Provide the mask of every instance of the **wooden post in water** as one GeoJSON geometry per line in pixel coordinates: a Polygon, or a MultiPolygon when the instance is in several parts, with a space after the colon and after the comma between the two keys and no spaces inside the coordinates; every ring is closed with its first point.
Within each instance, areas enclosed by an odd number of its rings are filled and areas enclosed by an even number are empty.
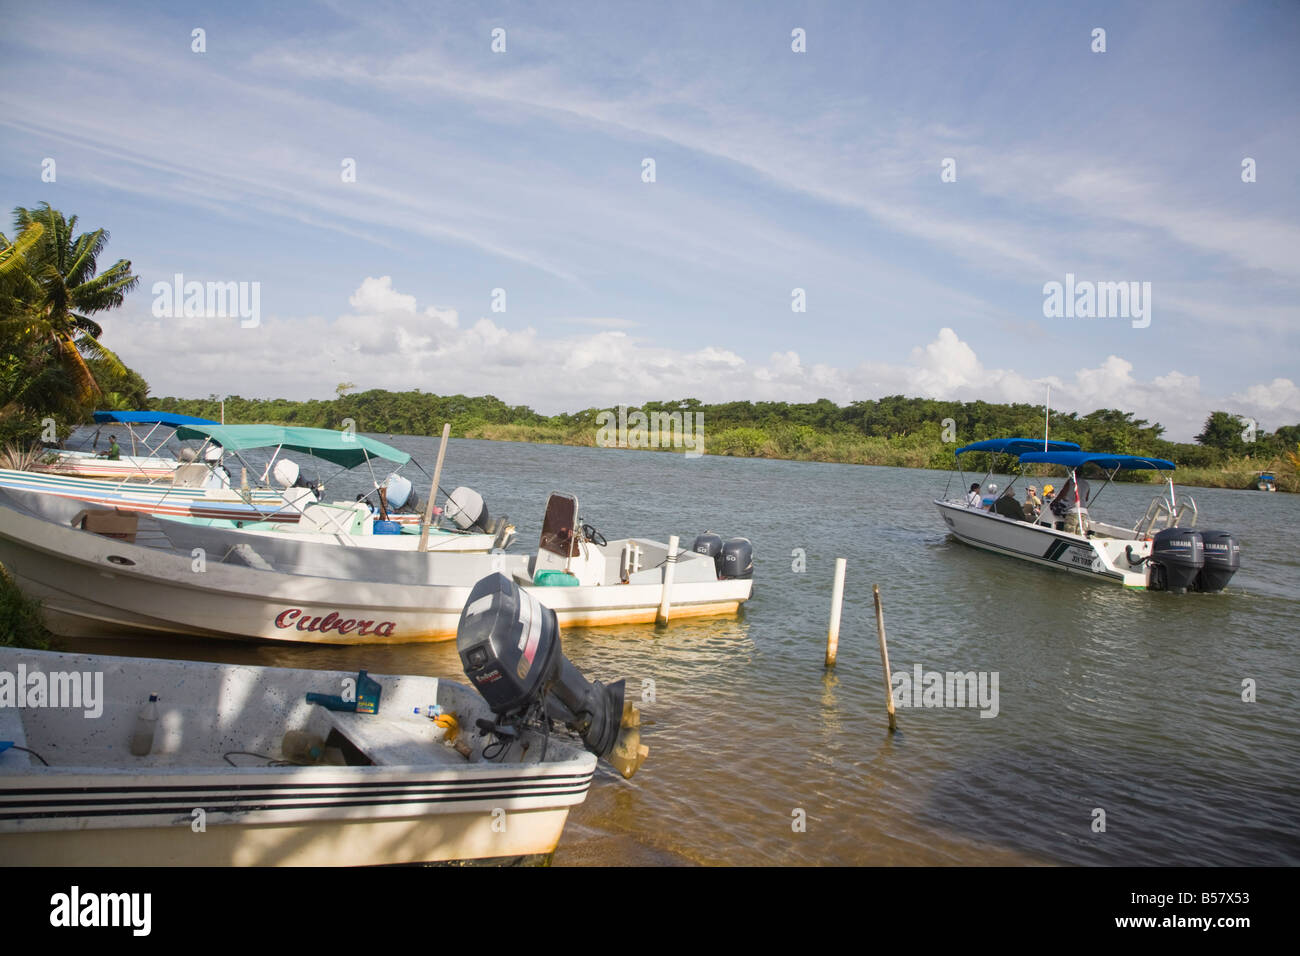
{"type": "Polygon", "coordinates": [[[887,699],[888,721],[890,731],[894,733],[897,729],[894,699],[892,693],[892,682],[887,651],[885,628],[883,618],[883,612],[880,593],[878,585],[873,585],[873,592],[880,650],[884,674],[887,699]]]}
{"type": "Polygon", "coordinates": [[[835,565],[832,598],[825,661],[825,667],[829,669],[834,667],[836,662],[846,566],[846,559],[837,557],[835,565]]]}
{"type": "Polygon", "coordinates": [[[676,534],[669,539],[667,556],[665,566],[662,596],[656,619],[656,624],[667,624],[669,620],[671,607],[670,592],[674,580],[678,549],[679,538],[676,534]]]}
{"type": "Polygon", "coordinates": [[[418,551],[427,553],[428,547],[428,536],[439,486],[439,481],[444,459],[446,447],[450,432],[450,423],[444,423],[429,499],[426,506],[418,551]]]}

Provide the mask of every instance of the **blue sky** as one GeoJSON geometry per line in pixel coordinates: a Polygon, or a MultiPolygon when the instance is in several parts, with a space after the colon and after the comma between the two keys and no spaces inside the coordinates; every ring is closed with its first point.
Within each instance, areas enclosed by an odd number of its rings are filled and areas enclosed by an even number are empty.
{"type": "Polygon", "coordinates": [[[1171,438],[1189,438],[1213,407],[1258,417],[1266,429],[1299,421],[1300,174],[1297,170],[1300,4],[367,3],[195,6],[50,3],[6,6],[0,115],[0,198],[6,210],[45,201],[113,234],[107,255],[129,257],[143,281],[123,309],[105,319],[106,343],[149,380],[155,394],[330,397],[336,384],[492,394],[548,412],[660,398],[850,400],[893,394],[1040,402],[1048,385],[1063,408],[1122,407],[1167,424],[1171,438]],[[1151,282],[1151,320],[1044,318],[1043,285],[1069,273],[1082,280],[1151,282]],[[246,329],[233,317],[155,317],[152,285],[179,272],[188,280],[260,283],[260,325],[246,329]],[[792,289],[806,290],[807,312],[791,312],[792,289]],[[1255,160],[1257,182],[1242,183],[1243,158],[1255,160]],[[792,52],[792,29],[806,31],[806,53],[792,52]],[[955,159],[956,182],[940,181],[944,158],[955,159]],[[205,30],[206,52],[192,52],[192,29],[205,30]],[[1095,27],[1106,29],[1106,52],[1092,52],[1095,27]],[[44,159],[56,160],[56,182],[41,181],[44,159]],[[343,159],[356,160],[356,182],[341,179],[343,159]],[[505,30],[505,53],[492,52],[492,30],[505,30]],[[505,312],[492,311],[492,290],[505,289],[505,312]],[[655,182],[641,181],[645,158],[655,160],[655,182]]]}

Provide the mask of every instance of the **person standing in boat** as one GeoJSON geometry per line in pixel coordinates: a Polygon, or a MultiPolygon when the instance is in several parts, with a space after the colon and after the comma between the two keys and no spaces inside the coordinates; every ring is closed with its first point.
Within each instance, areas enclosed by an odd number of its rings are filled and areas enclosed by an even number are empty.
{"type": "Polygon", "coordinates": [[[966,499],[966,506],[972,508],[977,508],[981,507],[982,503],[980,492],[980,484],[977,482],[973,482],[970,487],[966,499]]]}
{"type": "Polygon", "coordinates": [[[110,436],[110,446],[105,452],[101,452],[97,457],[103,457],[109,460],[115,461],[120,460],[121,450],[115,436],[110,436]]]}
{"type": "Polygon", "coordinates": [[[1078,534],[1087,534],[1088,516],[1087,507],[1090,491],[1089,483],[1084,479],[1076,479],[1072,476],[1055,497],[1050,507],[1053,514],[1059,519],[1064,519],[1057,527],[1067,532],[1078,534]]]}
{"type": "Polygon", "coordinates": [[[1027,493],[1023,508],[1024,519],[1031,522],[1037,520],[1041,512],[1043,506],[1043,502],[1038,496],[1036,484],[1027,486],[1027,493]]]}

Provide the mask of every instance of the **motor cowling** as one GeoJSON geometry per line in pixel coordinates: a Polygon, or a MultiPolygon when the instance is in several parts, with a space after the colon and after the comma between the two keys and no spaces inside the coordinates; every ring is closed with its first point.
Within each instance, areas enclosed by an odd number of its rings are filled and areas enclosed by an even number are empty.
{"type": "Polygon", "coordinates": [[[721,577],[722,565],[721,554],[724,540],[718,535],[712,532],[707,532],[697,536],[691,550],[696,553],[703,554],[713,559],[715,566],[715,573],[721,577]]]}
{"type": "Polygon", "coordinates": [[[413,487],[411,481],[404,476],[394,473],[389,476],[384,483],[386,491],[386,498],[388,507],[393,510],[401,510],[411,500],[413,487]]]}
{"type": "Polygon", "coordinates": [[[615,767],[625,777],[631,777],[647,756],[649,749],[640,743],[639,711],[625,696],[625,683],[621,679],[610,684],[587,680],[563,654],[556,613],[502,574],[495,573],[481,579],[471,591],[461,615],[457,633],[457,648],[465,673],[502,724],[526,721],[540,706],[544,720],[559,720],[581,737],[586,748],[615,767]]]}
{"type": "Polygon", "coordinates": [[[753,547],[748,538],[738,537],[727,540],[723,545],[720,556],[720,564],[719,577],[726,579],[748,579],[753,577],[753,547]]]}
{"type": "Polygon", "coordinates": [[[1221,591],[1240,567],[1240,545],[1228,531],[1200,531],[1204,544],[1204,565],[1195,579],[1194,590],[1209,593],[1221,591]]]}
{"type": "Polygon", "coordinates": [[[1154,536],[1149,561],[1151,572],[1148,588],[1152,590],[1165,590],[1176,593],[1182,593],[1193,587],[1205,564],[1205,547],[1201,532],[1176,527],[1161,531],[1154,536]]]}
{"type": "Polygon", "coordinates": [[[456,488],[449,494],[443,509],[444,516],[451,520],[459,528],[464,531],[478,530],[485,533],[490,531],[490,517],[485,501],[479,493],[467,487],[461,486],[456,488]]]}

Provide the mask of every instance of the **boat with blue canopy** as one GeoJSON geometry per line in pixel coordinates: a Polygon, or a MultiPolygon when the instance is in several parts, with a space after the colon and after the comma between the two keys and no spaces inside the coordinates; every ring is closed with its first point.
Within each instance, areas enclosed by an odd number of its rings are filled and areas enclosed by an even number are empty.
{"type": "Polygon", "coordinates": [[[95,411],[92,417],[96,423],[148,424],[159,425],[175,428],[185,424],[210,425],[218,423],[199,417],[173,413],[150,411],[95,411]]]}
{"type": "Polygon", "coordinates": [[[331,545],[400,552],[419,550],[484,552],[508,547],[515,530],[503,516],[491,523],[484,499],[471,489],[459,487],[446,494],[446,507],[426,510],[413,492],[411,480],[393,470],[412,461],[407,452],[353,431],[277,425],[229,425],[162,413],[100,413],[106,421],[121,418],[172,425],[177,441],[198,441],[198,447],[183,447],[165,478],[143,481],[0,469],[0,496],[58,522],[85,521],[87,509],[106,509],[149,517],[169,540],[203,538],[191,547],[231,549],[255,539],[293,566],[301,556],[331,545]],[[354,467],[367,469],[369,490],[348,501],[323,501],[325,482],[354,467]],[[304,477],[303,469],[323,463],[339,469],[329,476],[304,477]],[[255,466],[243,454],[253,449],[270,451],[255,466]],[[285,453],[307,454],[313,463],[296,461],[285,453]]]}
{"type": "Polygon", "coordinates": [[[166,444],[175,437],[175,430],[182,425],[213,425],[218,424],[199,417],[152,411],[100,410],[94,413],[95,430],[88,437],[89,447],[63,448],[51,448],[35,465],[36,470],[49,473],[94,478],[147,481],[169,478],[180,463],[176,455],[165,448],[166,444]],[[116,445],[120,435],[123,445],[116,445]]]}
{"type": "MultiPolygon", "coordinates": [[[[1178,495],[1170,477],[1166,491],[1152,501],[1145,514],[1130,526],[1104,522],[1091,513],[1096,501],[1120,472],[1134,470],[1175,471],[1174,462],[1148,456],[1085,451],[1075,443],[1017,438],[979,440],[956,450],[955,458],[965,488],[960,456],[969,453],[1005,454],[1019,461],[1019,472],[1005,489],[983,497],[978,481],[964,497],[934,500],[950,532],[962,542],[989,551],[1118,583],[1133,589],[1212,592],[1222,590],[1239,566],[1240,546],[1229,532],[1196,529],[1199,518],[1196,502],[1189,494],[1178,495]],[[1024,503],[1016,499],[1014,488],[1028,467],[1037,470],[1044,466],[1065,468],[1065,481],[1052,497],[1037,498],[1032,485],[1024,503]],[[1094,495],[1087,473],[1100,473],[1106,481],[1094,495]]],[[[995,456],[982,487],[996,490],[987,480],[994,472],[995,456]]]]}

